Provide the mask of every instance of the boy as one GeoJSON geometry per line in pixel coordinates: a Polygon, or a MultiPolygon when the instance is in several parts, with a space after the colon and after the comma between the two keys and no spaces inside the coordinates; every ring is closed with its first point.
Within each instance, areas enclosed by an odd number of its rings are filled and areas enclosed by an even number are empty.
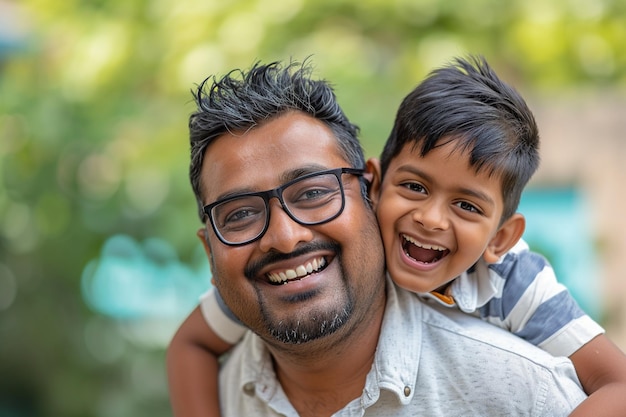
{"type": "MultiPolygon", "coordinates": [[[[602,334],[603,330],[579,309],[575,302],[555,279],[549,266],[541,257],[528,251],[521,238],[525,225],[523,216],[515,212],[523,188],[538,166],[538,135],[533,116],[520,96],[496,76],[483,59],[462,60],[434,72],[405,98],[399,109],[394,127],[379,162],[373,158],[367,163],[371,179],[370,195],[381,229],[388,272],[396,284],[430,299],[475,315],[506,329],[558,356],[570,356],[585,390],[591,396],[571,415],[622,415],[626,407],[626,375],[626,357],[602,334]]],[[[201,309],[211,329],[208,333],[198,310],[192,314],[175,337],[177,345],[188,343],[187,353],[196,357],[185,361],[172,349],[167,353],[170,372],[182,363],[188,373],[186,399],[195,402],[187,409],[201,411],[200,415],[219,415],[216,384],[217,363],[215,357],[224,352],[241,337],[244,328],[224,318],[229,313],[215,292],[210,292],[202,300],[201,309]]],[[[298,269],[283,277],[272,277],[277,283],[308,274],[298,269]]]]}

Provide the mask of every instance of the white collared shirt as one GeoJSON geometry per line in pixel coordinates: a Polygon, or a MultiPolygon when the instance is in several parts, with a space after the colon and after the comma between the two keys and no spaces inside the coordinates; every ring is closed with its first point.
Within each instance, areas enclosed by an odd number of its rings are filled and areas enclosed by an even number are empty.
{"type": "MultiPolygon", "coordinates": [[[[394,417],[399,416],[504,416],[565,416],[586,397],[580,386],[571,362],[565,358],[552,356],[505,331],[464,313],[421,300],[413,294],[398,288],[387,279],[387,304],[377,350],[362,395],[334,414],[335,417],[356,416],[394,417]]],[[[220,398],[223,417],[258,416],[297,416],[275,376],[270,357],[261,340],[248,331],[224,365],[220,374],[220,398]]]]}

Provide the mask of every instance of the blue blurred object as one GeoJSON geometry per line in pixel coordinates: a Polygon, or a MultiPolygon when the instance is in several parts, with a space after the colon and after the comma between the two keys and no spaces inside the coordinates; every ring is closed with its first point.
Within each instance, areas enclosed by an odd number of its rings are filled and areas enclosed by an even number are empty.
{"type": "Polygon", "coordinates": [[[165,318],[179,317],[189,312],[198,302],[198,296],[209,288],[211,276],[206,257],[200,245],[191,265],[182,264],[173,247],[164,240],[154,238],[148,239],[140,244],[127,235],[115,235],[107,240],[102,249],[100,257],[88,263],[83,272],[81,282],[83,298],[93,311],[118,319],[165,318]]]}
{"type": "Polygon", "coordinates": [[[24,51],[26,47],[28,32],[27,23],[24,15],[20,10],[19,5],[15,5],[10,2],[0,2],[0,62],[14,55],[24,51]]]}
{"type": "MultiPolygon", "coordinates": [[[[164,318],[182,317],[198,304],[198,297],[210,287],[211,275],[205,255],[200,245],[191,265],[184,264],[179,260],[173,247],[164,240],[153,238],[140,243],[125,235],[117,235],[110,238],[103,247],[99,258],[91,261],[84,269],[82,277],[82,291],[85,302],[96,312],[119,319],[164,318]]],[[[544,255],[554,267],[558,279],[567,287],[583,309],[597,321],[602,314],[598,286],[601,276],[588,219],[588,209],[581,194],[574,188],[545,189],[526,189],[521,200],[519,210],[527,219],[524,237],[531,249],[544,255]]]]}
{"type": "Polygon", "coordinates": [[[533,251],[543,254],[551,263],[556,273],[557,279],[566,286],[582,308],[598,322],[602,313],[600,304],[599,285],[602,275],[594,243],[594,238],[589,219],[589,209],[583,195],[576,188],[530,188],[523,193],[518,211],[526,217],[526,230],[523,236],[533,251]]]}

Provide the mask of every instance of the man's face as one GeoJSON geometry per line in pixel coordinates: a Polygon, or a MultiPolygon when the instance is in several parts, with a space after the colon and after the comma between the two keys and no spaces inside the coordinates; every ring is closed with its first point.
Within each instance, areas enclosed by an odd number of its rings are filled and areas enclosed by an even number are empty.
{"type": "Polygon", "coordinates": [[[453,144],[442,141],[440,146],[436,147],[423,157],[409,144],[392,160],[383,180],[376,210],[385,249],[388,272],[398,285],[409,290],[423,293],[436,290],[472,266],[485,252],[497,232],[503,209],[500,179],[483,171],[478,173],[470,166],[468,154],[453,149],[453,144]]]}
{"type": "MultiPolygon", "coordinates": [[[[228,246],[219,241],[212,228],[208,225],[207,246],[215,283],[226,303],[239,319],[269,342],[275,345],[301,343],[334,333],[344,334],[369,315],[373,305],[381,305],[384,295],[384,264],[381,240],[373,213],[365,204],[361,195],[358,177],[344,173],[345,208],[341,215],[328,223],[314,226],[302,226],[289,217],[275,197],[270,200],[270,217],[268,230],[259,240],[242,246],[228,246]],[[281,284],[273,283],[268,276],[292,275],[295,271],[297,278],[281,284]]],[[[208,147],[201,172],[204,205],[234,194],[270,190],[308,173],[350,166],[339,152],[336,140],[329,128],[318,120],[299,112],[290,112],[248,131],[223,135],[208,147]]]]}

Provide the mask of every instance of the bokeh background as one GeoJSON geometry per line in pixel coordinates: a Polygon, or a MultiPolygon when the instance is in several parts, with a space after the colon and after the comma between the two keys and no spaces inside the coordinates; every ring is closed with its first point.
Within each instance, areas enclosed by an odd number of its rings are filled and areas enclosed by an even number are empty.
{"type": "Polygon", "coordinates": [[[483,54],[502,77],[521,91],[536,114],[542,134],[542,166],[524,197],[520,210],[529,218],[528,242],[553,262],[559,276],[587,311],[605,326],[610,337],[626,350],[625,322],[626,217],[622,216],[626,178],[626,53],[626,2],[622,0],[126,0],[0,0],[0,417],[69,417],[170,416],[163,356],[169,337],[209,284],[210,274],[194,232],[200,225],[187,175],[188,158],[187,119],[193,109],[190,90],[207,76],[261,61],[312,58],[318,76],[332,81],[344,110],[360,127],[367,156],[378,156],[402,97],[432,69],[459,55],[483,54]]]}

